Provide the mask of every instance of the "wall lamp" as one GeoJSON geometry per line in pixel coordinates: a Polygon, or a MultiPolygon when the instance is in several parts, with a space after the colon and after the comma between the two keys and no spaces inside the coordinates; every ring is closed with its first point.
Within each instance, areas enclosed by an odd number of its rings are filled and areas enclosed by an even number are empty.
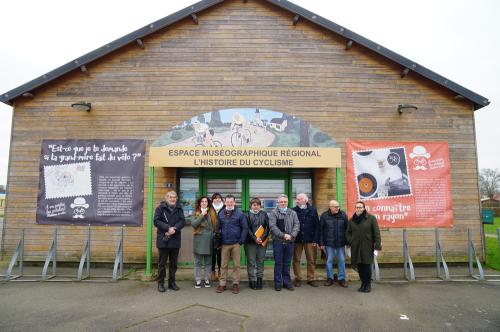
{"type": "Polygon", "coordinates": [[[418,109],[418,107],[410,104],[399,104],[397,109],[400,114],[407,113],[412,113],[413,111],[418,109]]]}
{"type": "Polygon", "coordinates": [[[71,107],[76,110],[81,111],[85,111],[90,112],[91,108],[91,103],[89,102],[82,101],[80,102],[79,102],[71,104],[71,107]]]}

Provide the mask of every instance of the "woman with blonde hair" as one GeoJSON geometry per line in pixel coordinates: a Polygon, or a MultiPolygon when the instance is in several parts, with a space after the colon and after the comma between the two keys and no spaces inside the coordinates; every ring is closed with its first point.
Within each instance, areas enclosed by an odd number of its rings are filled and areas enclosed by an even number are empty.
{"type": "Polygon", "coordinates": [[[202,196],[197,200],[195,214],[192,224],[193,230],[193,247],[195,271],[195,288],[201,288],[202,285],[201,272],[202,265],[204,268],[204,287],[208,288],[211,287],[210,282],[210,278],[212,259],[213,237],[213,233],[216,227],[217,219],[217,215],[213,207],[212,207],[210,199],[206,196],[202,196]]]}

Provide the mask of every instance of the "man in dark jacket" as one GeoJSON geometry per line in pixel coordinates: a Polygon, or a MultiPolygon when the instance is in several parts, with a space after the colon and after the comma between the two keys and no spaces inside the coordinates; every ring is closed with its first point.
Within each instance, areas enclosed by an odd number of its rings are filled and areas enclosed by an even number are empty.
{"type": "Polygon", "coordinates": [[[327,259],[326,267],[327,273],[327,280],[324,286],[330,286],[334,283],[333,276],[333,260],[336,256],[338,267],[338,284],[342,287],[347,287],[347,284],[345,276],[345,255],[346,233],[348,222],[347,214],[339,208],[339,203],[335,200],[331,200],[329,203],[329,210],[323,212],[320,218],[320,245],[322,250],[326,249],[327,259]]]}
{"type": "Polygon", "coordinates": [[[221,293],[226,289],[226,285],[229,259],[232,258],[233,262],[232,283],[233,281],[232,291],[235,295],[239,293],[240,256],[241,252],[241,247],[245,242],[248,231],[248,223],[246,217],[241,210],[235,207],[235,197],[232,195],[227,195],[225,199],[225,207],[219,212],[217,230],[221,237],[222,249],[221,248],[222,263],[221,276],[220,274],[219,285],[216,291],[217,293],[221,293]]]}
{"type": "Polygon", "coordinates": [[[297,194],[297,205],[292,209],[295,211],[300,222],[300,230],[295,241],[294,257],[293,262],[293,267],[295,278],[294,286],[301,287],[301,265],[300,267],[302,253],[303,249],[305,251],[307,263],[307,283],[314,287],[318,287],[318,284],[315,280],[315,273],[314,250],[319,240],[319,218],[316,208],[312,206],[308,203],[308,196],[304,193],[297,194]]]}
{"type": "Polygon", "coordinates": [[[180,289],[175,282],[175,275],[177,268],[177,261],[179,252],[181,245],[181,229],[185,226],[185,221],[183,209],[177,202],[177,195],[175,191],[169,191],[165,197],[166,201],[162,201],[155,211],[154,224],[157,229],[157,236],[156,245],[159,251],[158,275],[157,279],[159,292],[165,292],[164,281],[166,273],[166,264],[168,258],[169,265],[168,288],[176,291],[180,289]]]}

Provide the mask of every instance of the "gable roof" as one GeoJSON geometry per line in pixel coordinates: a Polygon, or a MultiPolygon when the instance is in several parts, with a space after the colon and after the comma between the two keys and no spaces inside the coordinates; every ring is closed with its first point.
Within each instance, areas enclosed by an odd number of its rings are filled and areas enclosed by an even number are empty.
{"type": "MultiPolygon", "coordinates": [[[[475,110],[482,108],[490,103],[488,99],[410,60],[352,31],[286,0],[264,0],[274,5],[295,14],[293,25],[300,19],[304,19],[320,26],[334,33],[344,37],[350,46],[354,43],[361,45],[401,65],[404,73],[414,72],[456,93],[459,98],[464,98],[472,102],[475,110]]],[[[160,30],[188,17],[193,17],[193,20],[197,20],[196,14],[225,0],[202,0],[177,12],[167,16],[84,55],[62,66],[18,87],[0,95],[0,101],[11,106],[13,100],[66,74],[76,69],[80,70],[83,66],[127,45],[134,42],[142,43],[141,39],[156,31],[160,30]]]]}

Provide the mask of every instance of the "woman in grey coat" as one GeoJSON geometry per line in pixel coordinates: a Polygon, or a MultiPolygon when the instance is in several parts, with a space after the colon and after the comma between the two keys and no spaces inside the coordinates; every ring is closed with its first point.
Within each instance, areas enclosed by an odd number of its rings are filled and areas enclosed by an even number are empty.
{"type": "Polygon", "coordinates": [[[211,205],[210,199],[206,196],[202,196],[197,201],[194,219],[192,223],[193,231],[193,247],[195,270],[195,288],[201,288],[201,269],[203,265],[205,272],[204,286],[208,288],[211,287],[210,282],[211,264],[212,260],[213,236],[213,231],[215,230],[217,221],[217,216],[215,211],[211,205]]]}

